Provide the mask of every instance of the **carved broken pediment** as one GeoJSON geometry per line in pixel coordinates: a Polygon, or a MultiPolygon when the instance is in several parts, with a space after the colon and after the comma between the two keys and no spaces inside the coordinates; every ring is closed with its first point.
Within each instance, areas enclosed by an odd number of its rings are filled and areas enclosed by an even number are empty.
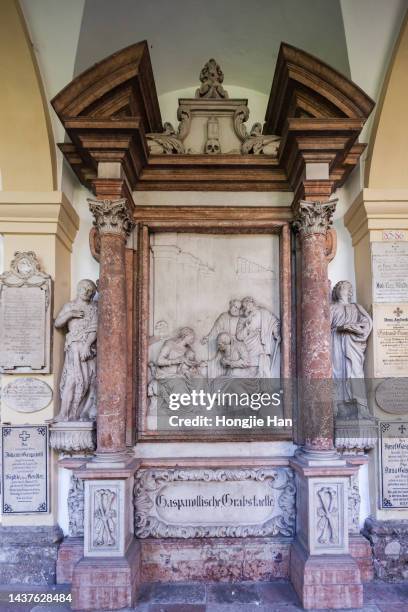
{"type": "Polygon", "coordinates": [[[250,114],[246,99],[230,99],[222,84],[224,76],[216,60],[210,59],[200,73],[201,86],[196,90],[195,98],[180,99],[177,115],[180,125],[175,129],[171,123],[164,123],[163,133],[147,133],[146,136],[150,155],[177,154],[198,154],[257,155],[262,154],[276,156],[280,142],[280,137],[273,135],[264,135],[261,123],[255,123],[249,131],[246,125],[250,114]]]}

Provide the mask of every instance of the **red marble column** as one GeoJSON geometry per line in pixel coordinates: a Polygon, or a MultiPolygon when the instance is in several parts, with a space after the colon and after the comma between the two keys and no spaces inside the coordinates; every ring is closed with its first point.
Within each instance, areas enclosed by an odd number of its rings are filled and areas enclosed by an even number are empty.
{"type": "Polygon", "coordinates": [[[303,420],[304,446],[305,451],[333,451],[333,405],[331,391],[332,370],[331,353],[330,305],[328,287],[326,234],[331,224],[336,202],[332,201],[325,203],[300,201],[295,227],[299,232],[301,244],[301,349],[299,400],[303,420]]]}
{"type": "Polygon", "coordinates": [[[125,431],[126,419],[127,335],[126,318],[125,242],[133,226],[126,198],[117,200],[89,200],[90,209],[95,218],[94,224],[98,230],[100,238],[100,275],[98,287],[99,298],[98,313],[97,358],[97,443],[96,460],[116,461],[125,459],[126,443],[125,431]]]}

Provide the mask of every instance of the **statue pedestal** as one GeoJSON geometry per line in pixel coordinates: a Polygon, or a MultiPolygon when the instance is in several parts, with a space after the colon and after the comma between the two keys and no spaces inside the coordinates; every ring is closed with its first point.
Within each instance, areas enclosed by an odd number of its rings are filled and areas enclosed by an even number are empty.
{"type": "Polygon", "coordinates": [[[336,417],[335,422],[335,446],[338,451],[349,455],[364,455],[364,452],[374,448],[378,439],[378,426],[375,419],[344,419],[336,417]]]}
{"type": "Polygon", "coordinates": [[[96,446],[96,426],[95,421],[62,421],[52,423],[50,427],[50,445],[56,452],[70,454],[79,454],[84,455],[94,453],[96,446]]]}
{"type": "Polygon", "coordinates": [[[349,551],[348,502],[349,480],[357,468],[346,464],[342,459],[332,460],[327,462],[323,459],[319,462],[315,460],[309,461],[306,454],[293,459],[289,464],[296,471],[298,520],[296,538],[291,551],[290,574],[292,583],[305,609],[320,608],[358,608],[362,606],[363,592],[359,568],[349,551]]]}
{"type": "Polygon", "coordinates": [[[76,472],[75,476],[84,480],[85,486],[84,546],[82,559],[74,566],[72,580],[72,609],[77,610],[114,609],[133,607],[140,582],[140,544],[133,536],[133,496],[134,474],[139,464],[137,460],[130,459],[124,467],[108,468],[90,462],[76,472]]]}

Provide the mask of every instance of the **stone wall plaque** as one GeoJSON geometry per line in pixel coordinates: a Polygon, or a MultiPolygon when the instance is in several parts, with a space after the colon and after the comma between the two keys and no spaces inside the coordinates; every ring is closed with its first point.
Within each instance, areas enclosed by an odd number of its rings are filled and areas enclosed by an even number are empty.
{"type": "Polygon", "coordinates": [[[295,527],[295,487],[293,473],[289,468],[227,469],[175,469],[142,469],[137,472],[135,479],[135,535],[141,538],[152,537],[162,538],[179,537],[231,537],[293,535],[295,527]]]}
{"type": "Polygon", "coordinates": [[[44,425],[26,425],[24,426],[2,426],[2,490],[3,494],[2,501],[2,514],[24,514],[49,513],[48,453],[48,428],[44,425]]]}
{"type": "Polygon", "coordinates": [[[408,241],[394,241],[390,242],[372,242],[372,265],[373,287],[373,303],[408,302],[408,241]]]}
{"type": "Polygon", "coordinates": [[[0,367],[6,372],[14,373],[18,372],[25,373],[35,372],[40,373],[50,373],[51,295],[51,277],[40,270],[40,266],[35,253],[31,252],[17,252],[11,264],[11,270],[0,275],[0,367]]]}
{"type": "Polygon", "coordinates": [[[408,508],[408,422],[380,422],[380,453],[381,495],[380,504],[382,509],[404,508],[408,508]]]}
{"type": "Polygon", "coordinates": [[[375,305],[373,313],[374,327],[373,335],[374,343],[375,367],[375,377],[379,378],[408,376],[408,304],[398,303],[400,304],[379,304],[375,305]]]}
{"type": "Polygon", "coordinates": [[[2,398],[5,404],[10,408],[18,412],[29,413],[39,411],[47,407],[52,400],[53,392],[50,386],[44,381],[35,378],[27,377],[19,377],[5,385],[2,391],[2,398]]]}
{"type": "Polygon", "coordinates": [[[382,410],[390,414],[404,415],[408,415],[408,378],[404,377],[405,378],[392,378],[386,379],[379,384],[375,392],[375,398],[378,405],[382,410]]]}

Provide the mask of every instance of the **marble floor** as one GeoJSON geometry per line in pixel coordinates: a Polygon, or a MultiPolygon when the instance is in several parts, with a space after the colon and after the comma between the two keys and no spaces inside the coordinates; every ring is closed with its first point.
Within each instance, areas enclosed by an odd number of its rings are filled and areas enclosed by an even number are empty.
{"type": "MultiPolygon", "coordinates": [[[[303,610],[290,584],[284,580],[267,583],[254,583],[248,582],[232,584],[220,583],[179,583],[175,584],[157,583],[144,585],[140,593],[137,607],[126,612],[297,612],[303,610]]],[[[364,606],[359,612],[408,612],[408,582],[396,584],[375,581],[364,586],[364,606]]],[[[0,586],[0,612],[67,612],[72,609],[66,604],[43,604],[9,603],[9,593],[68,593],[70,589],[62,587],[50,587],[46,589],[24,585],[20,587],[14,585],[11,591],[9,587],[0,586]]]]}

